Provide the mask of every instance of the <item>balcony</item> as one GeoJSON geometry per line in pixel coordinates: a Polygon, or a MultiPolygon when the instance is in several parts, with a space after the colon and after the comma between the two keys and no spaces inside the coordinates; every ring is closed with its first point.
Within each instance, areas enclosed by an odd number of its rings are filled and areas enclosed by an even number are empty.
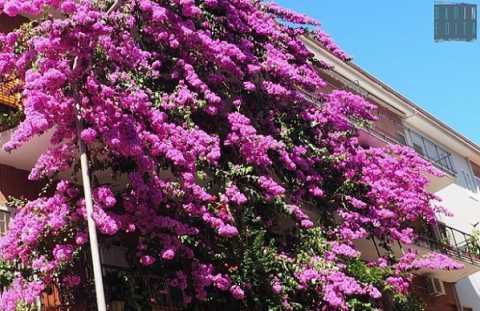
{"type": "Polygon", "coordinates": [[[52,130],[40,136],[36,136],[19,148],[9,153],[4,151],[1,147],[10,140],[15,128],[22,120],[24,116],[22,109],[21,97],[18,91],[19,80],[15,79],[6,79],[0,79],[0,163],[5,165],[24,170],[30,170],[34,165],[40,155],[49,148],[52,130]]]}
{"type": "Polygon", "coordinates": [[[404,145],[406,143],[399,140],[388,135],[375,127],[369,128],[361,128],[359,131],[359,139],[361,143],[373,147],[382,147],[389,144],[404,145]]]}
{"type": "Polygon", "coordinates": [[[408,146],[415,150],[419,155],[444,173],[444,175],[440,177],[429,174],[427,176],[430,182],[427,189],[432,192],[436,192],[449,185],[454,182],[457,174],[454,168],[452,157],[452,155],[443,148],[432,142],[432,141],[413,131],[407,128],[406,132],[410,138],[409,144],[401,132],[396,138],[375,127],[370,128],[363,128],[359,130],[359,139],[362,144],[374,147],[383,147],[389,144],[395,144],[408,146]]]}
{"type": "Polygon", "coordinates": [[[389,135],[374,127],[370,128],[364,128],[360,129],[360,139],[370,146],[377,147],[384,146],[387,144],[396,144],[408,146],[412,148],[421,156],[426,160],[430,162],[439,169],[448,174],[454,176],[457,174],[452,161],[452,155],[441,147],[421,135],[416,133],[409,129],[407,129],[407,133],[409,133],[412,142],[411,144],[407,143],[404,137],[398,137],[396,138],[389,135]]]}
{"type": "Polygon", "coordinates": [[[456,258],[464,262],[468,262],[480,266],[480,246],[474,236],[472,235],[442,223],[439,223],[437,227],[432,230],[424,230],[420,235],[417,244],[421,245],[432,250],[443,253],[453,258],[456,258]]]}
{"type": "MultiPolygon", "coordinates": [[[[432,252],[441,253],[463,264],[464,268],[460,270],[444,271],[433,271],[427,270],[419,271],[419,274],[430,274],[446,282],[456,282],[467,276],[480,271],[480,248],[473,236],[469,234],[444,224],[439,223],[438,226],[428,228],[424,227],[418,231],[418,238],[413,245],[404,245],[398,241],[392,242],[388,245],[396,257],[400,257],[404,252],[405,249],[411,249],[418,252],[419,255],[425,255],[432,252]]],[[[372,261],[387,255],[387,251],[380,245],[379,241],[373,238],[356,241],[356,245],[362,253],[362,259],[372,261]]]]}
{"type": "Polygon", "coordinates": [[[20,96],[15,90],[19,83],[19,79],[10,79],[8,80],[3,82],[0,86],[0,104],[2,104],[9,107],[18,109],[21,105],[20,96]]]}
{"type": "Polygon", "coordinates": [[[2,132],[16,126],[21,119],[23,115],[20,109],[21,105],[20,96],[21,95],[16,92],[16,88],[18,84],[18,80],[14,79],[9,80],[2,83],[4,84],[0,84],[0,132],[2,132]]]}

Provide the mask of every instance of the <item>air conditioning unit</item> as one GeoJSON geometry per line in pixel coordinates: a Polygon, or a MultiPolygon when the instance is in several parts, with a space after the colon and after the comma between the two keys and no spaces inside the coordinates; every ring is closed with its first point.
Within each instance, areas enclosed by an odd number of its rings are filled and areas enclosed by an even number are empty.
{"type": "Polygon", "coordinates": [[[442,296],[446,294],[444,283],[439,279],[432,276],[427,276],[426,279],[426,285],[427,293],[432,296],[442,296]]]}

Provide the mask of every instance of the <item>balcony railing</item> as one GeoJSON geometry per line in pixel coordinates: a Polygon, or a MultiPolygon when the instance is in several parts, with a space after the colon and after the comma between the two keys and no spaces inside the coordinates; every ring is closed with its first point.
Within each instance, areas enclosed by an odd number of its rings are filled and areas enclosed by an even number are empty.
{"type": "Polygon", "coordinates": [[[475,265],[480,266],[480,246],[477,240],[472,235],[452,227],[446,225],[442,223],[439,223],[437,228],[427,229],[420,233],[417,243],[420,246],[426,247],[432,250],[446,255],[453,258],[456,258],[464,262],[468,262],[475,265]]]}
{"type": "Polygon", "coordinates": [[[375,127],[370,127],[372,128],[365,128],[366,132],[367,132],[371,135],[372,135],[388,144],[391,144],[404,145],[404,142],[402,142],[386,134],[379,130],[375,127]]]}
{"type": "MultiPolygon", "coordinates": [[[[475,266],[480,268],[480,244],[478,240],[470,234],[464,232],[441,223],[437,226],[415,225],[417,236],[414,244],[418,247],[431,251],[447,255],[449,257],[475,266]]],[[[368,238],[372,242],[377,258],[382,257],[387,255],[385,245],[375,237],[368,238]]],[[[399,241],[389,241],[388,248],[397,256],[401,256],[405,247],[410,247],[413,245],[404,245],[399,241]]],[[[372,244],[365,244],[362,253],[368,247],[372,247],[372,244]]],[[[370,255],[369,260],[375,259],[370,255]]]]}
{"type": "Polygon", "coordinates": [[[19,79],[11,79],[9,80],[4,82],[0,84],[0,104],[14,108],[19,108],[21,104],[20,95],[19,93],[15,92],[15,88],[17,87],[19,83],[19,79]]]}
{"type": "Polygon", "coordinates": [[[17,88],[19,84],[19,80],[14,78],[7,78],[5,79],[1,79],[0,84],[0,132],[7,130],[16,126],[20,122],[23,117],[23,113],[21,110],[21,96],[17,88]]]}

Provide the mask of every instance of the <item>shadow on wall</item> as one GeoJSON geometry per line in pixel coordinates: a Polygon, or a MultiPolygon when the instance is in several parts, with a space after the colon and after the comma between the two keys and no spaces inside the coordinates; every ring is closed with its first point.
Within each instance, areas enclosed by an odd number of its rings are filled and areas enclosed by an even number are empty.
{"type": "Polygon", "coordinates": [[[20,16],[11,17],[5,14],[6,13],[1,13],[0,16],[0,32],[3,33],[9,32],[15,29],[20,25],[26,21],[28,21],[28,19],[24,17],[20,16]]]}
{"type": "Polygon", "coordinates": [[[29,171],[20,170],[9,166],[0,164],[0,204],[5,202],[5,200],[12,196],[18,198],[23,197],[30,200],[35,198],[42,188],[42,184],[38,182],[33,182],[28,180],[29,171]]]}

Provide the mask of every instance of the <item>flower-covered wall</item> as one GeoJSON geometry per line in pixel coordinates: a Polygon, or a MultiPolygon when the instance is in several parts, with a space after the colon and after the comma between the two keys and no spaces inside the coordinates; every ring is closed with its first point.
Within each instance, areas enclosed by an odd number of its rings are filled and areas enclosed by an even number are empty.
{"type": "Polygon", "coordinates": [[[4,149],[11,152],[37,136],[52,130],[51,147],[38,160],[29,177],[46,183],[44,191],[35,200],[13,202],[18,208],[7,235],[0,239],[0,256],[9,265],[23,264],[4,284],[8,288],[0,295],[0,309],[9,311],[30,304],[52,284],[64,289],[63,306],[95,304],[91,275],[84,270],[89,262],[85,203],[78,172],[78,139],[86,144],[92,173],[95,221],[102,245],[119,245],[127,249],[128,270],[111,277],[118,286],[123,279],[126,286],[114,289],[126,298],[130,308],[148,311],[156,301],[134,281],[141,275],[153,275],[178,293],[180,303],[188,308],[228,308],[232,310],[373,310],[382,306],[382,297],[393,297],[396,304],[408,301],[412,271],[423,269],[458,269],[462,266],[440,253],[421,256],[407,250],[402,258],[387,256],[375,262],[364,262],[353,241],[374,236],[387,247],[394,240],[411,245],[416,237],[411,224],[417,221],[433,224],[439,208],[436,198],[425,189],[428,182],[424,173],[441,174],[407,147],[363,148],[358,144],[358,127],[368,127],[374,119],[375,106],[359,96],[343,91],[328,91],[319,71],[323,70],[299,38],[309,33],[344,62],[350,59],[326,34],[317,29],[319,22],[269,3],[246,0],[132,0],[115,2],[93,1],[51,1],[9,0],[0,2],[3,11],[10,16],[29,15],[38,18],[21,26],[19,30],[0,36],[0,75],[19,77],[25,117],[4,149]],[[77,132],[76,116],[81,117],[81,130],[77,132]]]}

